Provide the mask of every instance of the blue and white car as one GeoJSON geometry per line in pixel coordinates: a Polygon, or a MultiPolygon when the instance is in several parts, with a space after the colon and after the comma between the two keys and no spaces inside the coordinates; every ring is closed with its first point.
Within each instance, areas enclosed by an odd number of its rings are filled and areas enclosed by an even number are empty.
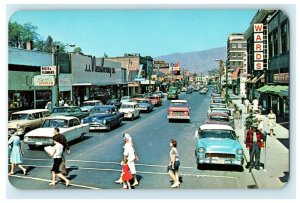
{"type": "Polygon", "coordinates": [[[241,145],[238,140],[233,128],[227,125],[211,124],[205,124],[200,126],[200,127],[195,133],[195,152],[196,162],[199,169],[202,164],[218,164],[233,165],[242,166],[244,161],[243,154],[243,149],[241,145]]]}

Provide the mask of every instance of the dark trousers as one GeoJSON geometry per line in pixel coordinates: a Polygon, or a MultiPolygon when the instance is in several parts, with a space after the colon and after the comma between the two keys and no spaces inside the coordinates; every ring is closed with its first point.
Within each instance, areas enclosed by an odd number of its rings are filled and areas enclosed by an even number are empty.
{"type": "Polygon", "coordinates": [[[253,143],[252,148],[250,152],[250,166],[254,167],[258,166],[256,167],[259,167],[260,161],[260,157],[261,149],[259,148],[257,143],[253,143]]]}

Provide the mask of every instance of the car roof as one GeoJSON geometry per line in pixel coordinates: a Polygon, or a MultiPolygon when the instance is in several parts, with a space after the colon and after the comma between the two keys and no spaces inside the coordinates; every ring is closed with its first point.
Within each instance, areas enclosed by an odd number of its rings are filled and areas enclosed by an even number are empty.
{"type": "Polygon", "coordinates": [[[133,105],[137,104],[134,102],[124,102],[123,104],[133,105]]]}
{"type": "Polygon", "coordinates": [[[80,108],[80,107],[73,105],[75,106],[61,106],[57,107],[57,106],[53,108],[74,108],[75,107],[80,108]]]}
{"type": "Polygon", "coordinates": [[[32,109],[28,110],[25,110],[12,113],[12,114],[27,113],[33,113],[44,112],[48,112],[48,110],[46,109],[32,109]]]}
{"type": "Polygon", "coordinates": [[[228,125],[216,124],[204,124],[200,126],[200,130],[229,130],[233,131],[233,128],[232,127],[228,125]]]}
{"type": "Polygon", "coordinates": [[[77,117],[71,116],[49,116],[51,117],[47,117],[46,120],[53,119],[57,119],[70,120],[76,118],[74,119],[79,119],[77,117]]]}
{"type": "Polygon", "coordinates": [[[103,102],[100,100],[87,100],[89,101],[84,101],[83,103],[96,102],[103,102]]]}
{"type": "Polygon", "coordinates": [[[210,108],[212,110],[229,110],[230,112],[230,109],[228,108],[216,107],[210,108]]]}
{"type": "Polygon", "coordinates": [[[209,113],[208,116],[216,116],[229,117],[229,115],[225,113],[221,112],[211,112],[213,113],[209,113]]]}
{"type": "Polygon", "coordinates": [[[187,100],[171,100],[171,103],[187,103],[187,100]]]}
{"type": "Polygon", "coordinates": [[[93,108],[117,108],[113,105],[98,105],[93,108]]]}

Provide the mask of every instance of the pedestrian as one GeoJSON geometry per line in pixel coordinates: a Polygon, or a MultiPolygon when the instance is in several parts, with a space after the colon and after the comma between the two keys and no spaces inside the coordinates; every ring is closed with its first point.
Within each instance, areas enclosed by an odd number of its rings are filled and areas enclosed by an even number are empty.
{"type": "Polygon", "coordinates": [[[249,131],[248,129],[245,145],[246,143],[246,148],[249,150],[250,160],[249,164],[247,164],[246,168],[250,167],[249,168],[249,172],[251,172],[252,168],[254,168],[258,170],[260,170],[260,157],[261,149],[264,145],[263,136],[260,130],[258,128],[257,130],[257,125],[253,125],[249,131]]]}
{"type": "Polygon", "coordinates": [[[135,186],[139,184],[137,178],[136,174],[135,161],[139,159],[138,158],[136,155],[132,140],[131,136],[127,133],[126,133],[122,136],[124,137],[125,145],[123,146],[124,150],[123,154],[128,160],[128,165],[130,169],[131,174],[132,174],[134,180],[134,184],[133,182],[132,186],[135,186]]]}
{"type": "Polygon", "coordinates": [[[264,116],[262,114],[261,110],[259,110],[257,115],[256,116],[256,117],[258,121],[258,129],[262,132],[263,132],[263,128],[264,116]]]}
{"type": "Polygon", "coordinates": [[[10,138],[8,142],[8,145],[12,145],[11,149],[10,156],[11,169],[8,175],[10,176],[16,173],[14,172],[15,166],[17,166],[23,171],[23,175],[26,175],[28,170],[21,165],[23,162],[23,158],[24,152],[22,147],[20,138],[14,130],[10,130],[11,137],[10,138]]]}
{"type": "Polygon", "coordinates": [[[259,103],[256,97],[254,97],[254,99],[252,103],[253,105],[253,111],[254,113],[258,112],[258,103],[259,103]]]}
{"type": "Polygon", "coordinates": [[[47,108],[49,112],[52,112],[52,102],[50,101],[48,101],[45,107],[46,110],[47,108]]]}
{"type": "Polygon", "coordinates": [[[131,189],[131,186],[129,181],[133,178],[132,177],[129,166],[128,165],[128,159],[125,157],[123,157],[123,159],[121,163],[122,167],[122,171],[121,176],[122,181],[125,183],[126,187],[123,186],[123,189],[127,189],[125,188],[131,189]]]}
{"type": "Polygon", "coordinates": [[[64,100],[61,98],[60,97],[59,104],[60,107],[64,105],[64,100]]]}
{"type": "Polygon", "coordinates": [[[249,114],[250,101],[246,98],[244,102],[244,104],[246,108],[246,113],[249,114]]]}
{"type": "Polygon", "coordinates": [[[234,122],[238,124],[237,125],[239,126],[240,129],[241,125],[241,116],[239,108],[236,106],[235,105],[234,118],[234,122]]]}
{"type": "Polygon", "coordinates": [[[49,154],[53,159],[53,165],[51,170],[52,176],[52,180],[50,184],[49,182],[49,185],[53,185],[53,187],[56,183],[56,176],[57,176],[61,179],[65,181],[66,186],[69,186],[70,182],[70,180],[69,180],[62,174],[60,170],[60,166],[62,162],[62,158],[63,150],[64,146],[60,142],[62,141],[60,137],[58,136],[54,136],[53,138],[54,146],[54,150],[49,154]]]}
{"type": "Polygon", "coordinates": [[[63,152],[61,156],[62,160],[61,165],[60,163],[60,168],[63,175],[66,176],[68,175],[67,169],[65,165],[66,161],[65,156],[65,152],[66,150],[69,155],[71,153],[66,137],[62,134],[60,134],[60,132],[59,128],[55,127],[57,128],[54,128],[54,135],[53,140],[54,138],[59,140],[59,144],[60,143],[62,144],[64,148],[63,147],[63,152]]]}
{"type": "Polygon", "coordinates": [[[272,109],[271,108],[270,112],[267,117],[268,121],[267,119],[267,125],[269,126],[270,130],[270,134],[271,136],[275,136],[274,130],[276,126],[276,115],[274,114],[272,109]]]}
{"type": "Polygon", "coordinates": [[[168,172],[171,177],[173,181],[173,184],[170,186],[173,188],[179,187],[180,185],[179,177],[179,173],[178,172],[180,163],[179,158],[178,152],[177,149],[177,141],[173,139],[171,139],[170,142],[170,153],[169,151],[170,157],[170,161],[168,167],[168,172]]]}

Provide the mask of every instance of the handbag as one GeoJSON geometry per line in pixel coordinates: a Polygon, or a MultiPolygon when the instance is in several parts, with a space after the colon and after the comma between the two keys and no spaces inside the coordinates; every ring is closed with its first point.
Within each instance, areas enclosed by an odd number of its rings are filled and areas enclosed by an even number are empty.
{"type": "Polygon", "coordinates": [[[180,161],[178,160],[174,162],[174,167],[173,169],[172,165],[168,165],[167,170],[167,172],[171,170],[173,171],[177,171],[178,170],[180,165],[180,161]]]}
{"type": "Polygon", "coordinates": [[[55,147],[51,146],[47,146],[45,147],[44,148],[44,149],[49,156],[52,157],[54,155],[55,151],[55,147]]]}

